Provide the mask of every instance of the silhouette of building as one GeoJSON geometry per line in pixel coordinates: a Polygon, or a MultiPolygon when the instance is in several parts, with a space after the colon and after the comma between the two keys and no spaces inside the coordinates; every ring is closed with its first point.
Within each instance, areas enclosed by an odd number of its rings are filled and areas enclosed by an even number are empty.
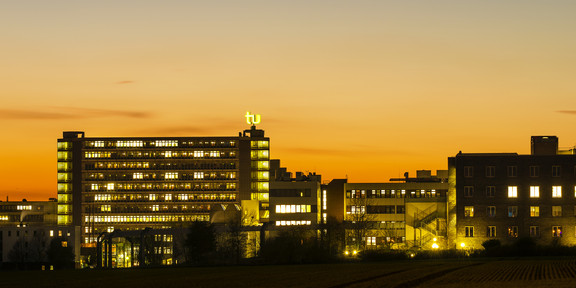
{"type": "Polygon", "coordinates": [[[448,158],[449,174],[448,211],[448,228],[451,247],[469,247],[473,249],[482,249],[481,245],[485,240],[494,239],[509,243],[523,237],[530,237],[543,244],[555,242],[568,245],[576,244],[576,225],[574,221],[576,214],[576,156],[575,149],[559,150],[557,136],[531,136],[531,155],[520,155],[516,153],[459,153],[454,157],[448,158]]]}
{"type": "MultiPolygon", "coordinates": [[[[82,248],[96,248],[98,236],[118,229],[125,231],[149,228],[158,229],[184,226],[195,220],[208,221],[211,209],[215,205],[239,204],[243,209],[252,208],[250,212],[258,223],[269,222],[269,138],[265,137],[264,131],[253,127],[231,137],[85,137],[84,132],[64,132],[62,138],[58,140],[58,225],[81,226],[82,248]]],[[[83,250],[83,254],[94,253],[83,250]]]]}

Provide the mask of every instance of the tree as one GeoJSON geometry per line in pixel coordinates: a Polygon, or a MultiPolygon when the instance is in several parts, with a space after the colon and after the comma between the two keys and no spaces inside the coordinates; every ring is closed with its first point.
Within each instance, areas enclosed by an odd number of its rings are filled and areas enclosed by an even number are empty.
{"type": "Polygon", "coordinates": [[[204,262],[209,255],[215,251],[216,245],[216,239],[214,231],[212,225],[206,222],[196,221],[189,227],[188,233],[185,244],[186,249],[187,259],[190,263],[198,264],[204,262]]]}
{"type": "Polygon", "coordinates": [[[62,237],[55,237],[50,243],[47,253],[48,259],[50,263],[57,269],[70,268],[74,268],[74,262],[75,256],[71,246],[68,243],[67,239],[62,237]]]}
{"type": "Polygon", "coordinates": [[[364,197],[362,198],[352,198],[349,200],[350,206],[350,211],[347,211],[346,222],[347,246],[357,251],[366,249],[366,239],[369,231],[372,227],[374,215],[368,213],[369,200],[364,197]]]}

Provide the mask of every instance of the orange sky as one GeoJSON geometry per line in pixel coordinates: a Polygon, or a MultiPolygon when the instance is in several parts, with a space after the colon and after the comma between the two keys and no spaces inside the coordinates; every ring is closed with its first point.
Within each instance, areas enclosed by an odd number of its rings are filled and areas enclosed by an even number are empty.
{"type": "Polygon", "coordinates": [[[561,146],[575,146],[576,98],[576,40],[574,36],[576,1],[567,1],[225,1],[39,1],[4,2],[0,17],[2,68],[0,72],[0,130],[3,135],[0,154],[0,199],[45,199],[56,196],[56,141],[64,130],[83,130],[87,136],[230,136],[246,128],[243,116],[248,110],[262,115],[262,127],[271,138],[271,157],[280,159],[291,171],[316,171],[327,179],[347,177],[353,182],[381,182],[418,169],[446,169],[447,157],[459,152],[529,152],[530,135],[558,135],[561,146]]]}

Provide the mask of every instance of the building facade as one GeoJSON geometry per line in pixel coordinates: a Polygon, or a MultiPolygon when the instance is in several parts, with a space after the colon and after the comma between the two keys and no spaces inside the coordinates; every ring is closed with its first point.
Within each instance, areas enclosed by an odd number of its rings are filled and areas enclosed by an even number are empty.
{"type": "Polygon", "coordinates": [[[434,177],[428,170],[421,170],[415,178],[390,179],[404,182],[402,183],[344,183],[345,196],[344,201],[344,219],[346,231],[346,241],[347,251],[368,249],[420,247],[426,249],[431,249],[433,244],[440,245],[434,247],[445,247],[447,232],[446,217],[446,196],[448,189],[447,170],[439,170],[434,177]]]}
{"type": "Polygon", "coordinates": [[[449,171],[448,215],[450,247],[468,247],[472,249],[482,249],[481,244],[486,240],[497,239],[504,243],[510,243],[522,237],[529,237],[542,244],[559,243],[563,245],[576,245],[576,157],[573,150],[559,150],[557,136],[532,136],[531,155],[520,155],[516,153],[461,153],[448,159],[449,171]]]}
{"type": "Polygon", "coordinates": [[[64,132],[62,138],[58,140],[58,224],[81,227],[81,242],[83,248],[95,248],[100,235],[117,230],[141,230],[147,228],[156,229],[182,227],[193,221],[209,221],[210,209],[216,205],[238,204],[244,207],[252,207],[255,224],[267,222],[269,218],[269,138],[265,137],[264,131],[253,127],[232,137],[85,137],[84,132],[64,132]]]}

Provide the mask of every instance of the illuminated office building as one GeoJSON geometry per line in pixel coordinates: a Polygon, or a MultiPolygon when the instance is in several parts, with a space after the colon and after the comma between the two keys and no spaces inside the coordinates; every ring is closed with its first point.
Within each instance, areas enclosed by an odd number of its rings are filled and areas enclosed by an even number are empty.
{"type": "Polygon", "coordinates": [[[516,153],[460,153],[448,159],[449,170],[448,215],[448,230],[451,247],[465,247],[473,249],[482,249],[482,242],[496,238],[503,243],[511,243],[523,237],[529,237],[541,244],[559,243],[565,245],[576,245],[576,224],[574,220],[576,215],[576,149],[559,149],[557,136],[532,136],[531,141],[531,155],[520,155],[516,153]]]}
{"type": "Polygon", "coordinates": [[[264,131],[253,127],[234,137],[85,137],[84,132],[63,132],[63,138],[58,139],[58,224],[80,226],[82,234],[82,247],[95,247],[100,233],[118,230],[138,230],[146,228],[163,228],[182,227],[193,221],[209,221],[211,208],[216,205],[238,204],[242,207],[253,207],[251,212],[260,223],[268,221],[269,187],[269,138],[264,136],[264,131]]]}

